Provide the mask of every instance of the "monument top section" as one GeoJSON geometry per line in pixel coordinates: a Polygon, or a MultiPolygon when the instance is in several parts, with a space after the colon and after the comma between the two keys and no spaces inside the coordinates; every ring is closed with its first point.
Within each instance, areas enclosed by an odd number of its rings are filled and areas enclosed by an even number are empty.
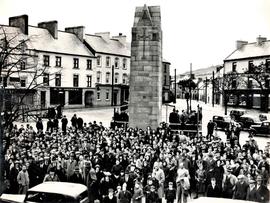
{"type": "Polygon", "coordinates": [[[160,6],[147,6],[146,4],[142,7],[136,7],[135,14],[134,23],[133,27],[148,26],[161,27],[161,19],[160,6]]]}

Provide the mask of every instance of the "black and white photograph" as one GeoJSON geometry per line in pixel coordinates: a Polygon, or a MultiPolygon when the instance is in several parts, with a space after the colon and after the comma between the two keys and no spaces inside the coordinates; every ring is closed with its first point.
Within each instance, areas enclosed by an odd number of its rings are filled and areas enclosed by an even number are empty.
{"type": "Polygon", "coordinates": [[[270,0],[264,0],[75,0],[0,0],[0,202],[7,203],[202,203],[270,203],[270,0]]]}

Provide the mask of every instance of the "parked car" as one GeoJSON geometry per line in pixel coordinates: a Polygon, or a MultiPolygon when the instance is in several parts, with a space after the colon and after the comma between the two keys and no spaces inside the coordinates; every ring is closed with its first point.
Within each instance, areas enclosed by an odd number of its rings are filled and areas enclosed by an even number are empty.
{"type": "Polygon", "coordinates": [[[250,125],[260,125],[261,123],[261,122],[258,117],[251,115],[244,115],[240,116],[240,118],[236,120],[241,126],[242,129],[248,129],[252,126],[250,125]]]}
{"type": "Polygon", "coordinates": [[[229,127],[230,122],[231,123],[235,124],[236,122],[229,117],[231,116],[219,116],[215,115],[214,117],[213,115],[213,123],[214,121],[217,125],[215,126],[220,129],[224,130],[229,127]]]}
{"type": "Polygon", "coordinates": [[[270,136],[270,121],[264,121],[259,125],[251,125],[250,130],[250,134],[254,136],[255,135],[257,135],[270,136]]]}
{"type": "Polygon", "coordinates": [[[235,120],[238,120],[240,117],[241,116],[245,114],[245,111],[243,110],[231,110],[230,113],[230,117],[235,120]]]}
{"type": "Polygon", "coordinates": [[[24,195],[6,194],[2,194],[0,198],[0,202],[5,202],[3,203],[12,202],[38,202],[55,202],[62,203],[66,202],[75,203],[89,203],[87,187],[85,185],[73,183],[63,182],[44,182],[28,190],[26,194],[24,195]]]}

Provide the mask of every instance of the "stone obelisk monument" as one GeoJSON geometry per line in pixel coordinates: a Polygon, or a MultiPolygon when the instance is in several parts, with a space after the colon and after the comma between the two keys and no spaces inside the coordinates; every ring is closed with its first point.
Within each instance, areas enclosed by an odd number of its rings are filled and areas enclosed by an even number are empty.
{"type": "Polygon", "coordinates": [[[148,6],[144,5],[143,7],[136,7],[134,23],[132,30],[131,56],[130,87],[129,110],[129,126],[141,128],[145,130],[147,126],[151,126],[151,128],[157,128],[161,120],[162,94],[162,42],[161,19],[160,6],[148,6]]]}

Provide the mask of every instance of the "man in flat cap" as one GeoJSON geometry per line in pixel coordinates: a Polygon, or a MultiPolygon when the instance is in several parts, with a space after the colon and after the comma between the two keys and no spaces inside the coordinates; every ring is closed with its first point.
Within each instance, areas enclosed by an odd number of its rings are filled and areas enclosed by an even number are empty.
{"type": "Polygon", "coordinates": [[[269,201],[269,192],[268,188],[264,185],[262,183],[263,180],[261,176],[259,174],[259,177],[258,175],[256,179],[257,183],[256,187],[257,193],[257,200],[256,200],[257,202],[268,203],[269,201]]]}
{"type": "Polygon", "coordinates": [[[238,182],[236,183],[234,192],[233,199],[245,200],[246,198],[249,185],[247,184],[245,180],[247,178],[243,175],[239,175],[238,178],[238,182]]]}
{"type": "Polygon", "coordinates": [[[232,170],[233,171],[231,167],[228,167],[227,170],[227,175],[226,173],[225,178],[223,184],[224,185],[223,188],[223,194],[224,198],[230,198],[230,200],[233,196],[234,190],[235,184],[236,186],[237,178],[232,174],[232,170]]]}

